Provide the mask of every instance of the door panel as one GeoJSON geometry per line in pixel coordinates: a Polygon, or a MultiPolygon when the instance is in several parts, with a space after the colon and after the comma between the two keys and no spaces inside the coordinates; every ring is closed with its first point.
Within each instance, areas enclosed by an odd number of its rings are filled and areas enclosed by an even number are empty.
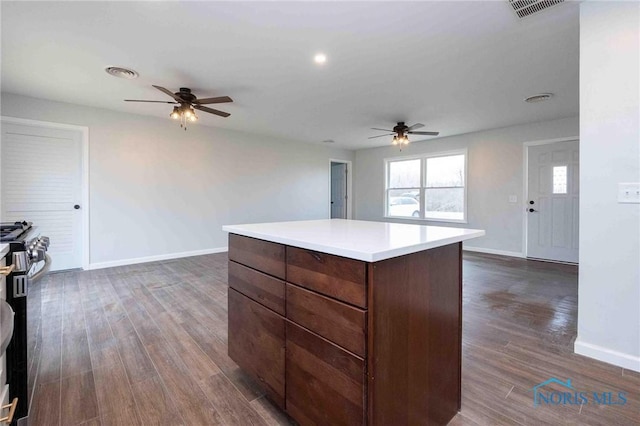
{"type": "Polygon", "coordinates": [[[52,259],[52,270],[62,270],[82,267],[82,214],[80,209],[74,209],[75,204],[81,207],[82,166],[81,147],[82,135],[80,131],[3,123],[0,150],[2,174],[1,181],[2,204],[0,214],[2,221],[14,221],[23,220],[32,221],[42,235],[50,236],[51,241],[49,252],[52,259]]]}
{"type": "Polygon", "coordinates": [[[331,218],[339,218],[346,219],[347,217],[346,210],[347,202],[346,204],[347,190],[346,188],[347,184],[347,164],[343,163],[335,163],[331,162],[331,218]]]}
{"type": "Polygon", "coordinates": [[[578,263],[578,252],[579,162],[579,141],[569,141],[528,147],[528,170],[527,229],[527,257],[578,263]]]}
{"type": "Polygon", "coordinates": [[[349,353],[325,339],[297,325],[287,321],[286,326],[286,401],[287,411],[302,425],[336,425],[353,426],[365,424],[365,361],[349,353]]]}
{"type": "Polygon", "coordinates": [[[285,318],[279,315],[257,303],[230,287],[228,297],[228,356],[261,385],[268,395],[280,408],[284,408],[285,388],[285,318]]]}

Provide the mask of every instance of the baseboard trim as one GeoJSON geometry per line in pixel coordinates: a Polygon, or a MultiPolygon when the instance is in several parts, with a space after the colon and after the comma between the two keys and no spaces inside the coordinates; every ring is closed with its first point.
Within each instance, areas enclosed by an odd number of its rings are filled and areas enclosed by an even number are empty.
{"type": "Polygon", "coordinates": [[[216,248],[183,252],[151,256],[136,258],[124,259],[113,261],[94,263],[90,263],[88,269],[91,270],[107,268],[121,266],[144,263],[165,260],[196,256],[219,253],[228,251],[228,247],[220,247],[216,248]]]}
{"type": "Polygon", "coordinates": [[[525,256],[520,252],[516,252],[500,250],[486,248],[476,247],[472,247],[463,245],[463,250],[466,251],[482,253],[498,255],[506,256],[511,257],[524,258],[525,256]]]}
{"type": "Polygon", "coordinates": [[[635,356],[613,350],[600,346],[580,341],[578,338],[574,343],[574,353],[585,356],[624,368],[638,372],[640,372],[640,356],[635,356]]]}

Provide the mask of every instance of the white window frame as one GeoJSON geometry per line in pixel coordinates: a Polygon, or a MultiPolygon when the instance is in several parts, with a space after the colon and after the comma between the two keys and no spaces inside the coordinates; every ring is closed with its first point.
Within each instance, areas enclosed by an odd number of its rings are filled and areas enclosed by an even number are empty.
{"type": "MultiPolygon", "coordinates": [[[[408,156],[391,157],[384,159],[385,176],[384,197],[384,218],[399,219],[412,221],[431,222],[462,223],[468,223],[467,209],[468,209],[468,195],[467,191],[468,185],[468,149],[463,149],[441,152],[437,152],[408,156]],[[424,206],[426,183],[426,169],[427,159],[441,157],[453,156],[456,155],[464,155],[464,172],[463,219],[425,218],[425,204],[424,206]],[[391,189],[406,189],[404,188],[389,188],[389,166],[391,162],[410,160],[421,159],[420,194],[420,218],[401,216],[392,216],[388,214],[388,194],[391,189]]],[[[408,190],[413,188],[405,188],[408,190]]]]}

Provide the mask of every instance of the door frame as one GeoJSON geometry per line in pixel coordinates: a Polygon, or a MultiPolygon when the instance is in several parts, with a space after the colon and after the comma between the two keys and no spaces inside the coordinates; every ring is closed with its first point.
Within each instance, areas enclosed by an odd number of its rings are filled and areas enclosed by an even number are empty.
{"type": "Polygon", "coordinates": [[[5,123],[57,129],[77,131],[81,133],[81,199],[82,206],[81,222],[82,236],[81,249],[82,269],[89,270],[90,260],[89,209],[90,211],[89,196],[89,127],[36,120],[5,116],[0,116],[0,122],[5,123]]]}
{"type": "MultiPolygon", "coordinates": [[[[529,156],[529,148],[534,146],[547,145],[557,143],[577,141],[579,142],[579,136],[573,136],[571,137],[567,137],[543,140],[529,141],[523,143],[523,187],[522,200],[523,206],[522,215],[522,230],[523,232],[522,247],[523,258],[528,258],[528,224],[527,205],[529,170],[528,166],[529,156]]],[[[555,262],[550,260],[549,260],[551,262],[555,262]]]]}
{"type": "Polygon", "coordinates": [[[352,189],[352,177],[353,173],[352,166],[352,161],[350,160],[333,159],[329,158],[329,174],[328,183],[329,187],[328,208],[328,217],[331,218],[331,163],[339,163],[346,164],[347,170],[347,193],[346,216],[347,219],[352,219],[352,208],[353,204],[352,189]]]}

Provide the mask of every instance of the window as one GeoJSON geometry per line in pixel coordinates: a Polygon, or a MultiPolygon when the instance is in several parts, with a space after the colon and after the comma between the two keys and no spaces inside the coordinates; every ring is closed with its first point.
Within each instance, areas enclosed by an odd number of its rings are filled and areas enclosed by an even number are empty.
{"type": "Polygon", "coordinates": [[[567,166],[553,166],[553,194],[567,194],[567,166]]]}
{"type": "Polygon", "coordinates": [[[387,160],[386,210],[386,217],[404,217],[430,220],[464,222],[466,218],[466,190],[465,186],[466,174],[466,151],[452,153],[438,154],[408,159],[387,160]]]}

